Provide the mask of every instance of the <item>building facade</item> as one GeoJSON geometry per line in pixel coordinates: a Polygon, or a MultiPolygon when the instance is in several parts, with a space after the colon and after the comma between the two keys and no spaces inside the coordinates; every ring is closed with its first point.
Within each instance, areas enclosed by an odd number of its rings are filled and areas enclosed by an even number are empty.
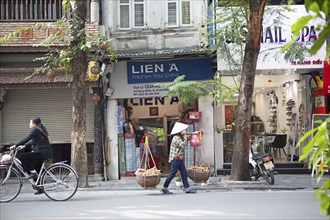
{"type": "MultiPolygon", "coordinates": [[[[44,64],[39,61],[34,61],[35,58],[42,57],[48,52],[48,48],[35,46],[57,31],[58,27],[54,26],[54,22],[62,17],[63,13],[61,0],[55,1],[0,1],[0,38],[18,29],[35,25],[37,23],[42,25],[47,28],[33,29],[29,29],[20,33],[17,37],[12,38],[11,40],[0,45],[0,146],[8,146],[16,143],[29,134],[29,129],[28,123],[32,116],[39,116],[49,132],[55,161],[65,160],[70,161],[71,153],[72,101],[72,92],[70,87],[71,77],[63,73],[57,74],[55,78],[49,78],[45,74],[32,76],[33,71],[44,64]]],[[[97,87],[97,83],[86,79],[87,86],[86,89],[86,100],[87,112],[86,119],[87,135],[86,139],[88,148],[88,167],[90,174],[100,174],[102,171],[100,167],[101,162],[99,150],[95,150],[94,143],[94,104],[90,98],[89,92],[92,88],[97,87]]],[[[99,24],[97,20],[92,21],[90,17],[90,11],[95,9],[94,3],[90,1],[90,7],[88,7],[88,15],[86,29],[88,34],[95,35],[99,34],[99,24]]],[[[66,49],[62,45],[57,45],[59,49],[66,49]]]]}
{"type": "MultiPolygon", "coordinates": [[[[283,148],[287,154],[277,155],[276,163],[296,163],[298,158],[301,153],[301,148],[297,149],[294,146],[306,131],[312,128],[313,121],[312,114],[328,114],[329,110],[326,103],[327,97],[325,94],[321,95],[315,95],[315,91],[320,89],[319,79],[323,79],[325,68],[326,47],[325,43],[313,57],[305,52],[301,60],[295,60],[289,61],[285,59],[285,54],[280,52],[283,46],[287,44],[292,38],[291,27],[300,17],[308,15],[304,5],[297,5],[285,6],[291,8],[287,11],[284,6],[280,5],[271,5],[266,7],[264,16],[262,37],[260,53],[258,59],[253,99],[254,104],[251,131],[252,135],[251,140],[252,148],[256,151],[265,151],[274,139],[275,135],[287,135],[287,143],[283,148]],[[316,101],[321,98],[321,102],[316,101]]],[[[231,163],[234,143],[232,125],[233,121],[232,112],[233,107],[231,103],[225,102],[218,107],[215,112],[216,123],[224,129],[221,133],[215,135],[215,141],[220,147],[216,149],[216,163],[220,169],[226,164],[231,163]]],[[[324,21],[320,20],[314,20],[303,28],[300,35],[295,42],[302,47],[310,48],[318,37],[319,33],[316,27],[324,21]]],[[[230,66],[218,55],[218,73],[222,78],[222,82],[229,86],[233,87],[239,84],[240,72],[230,71],[230,66]]],[[[233,51],[237,50],[235,43],[235,39],[229,34],[225,40],[226,45],[233,51]]],[[[219,6],[217,16],[224,16],[225,10],[219,6]]],[[[216,28],[220,29],[226,27],[226,21],[217,24],[216,28]]],[[[237,30],[229,30],[235,32],[239,32],[238,28],[237,30]]],[[[244,22],[242,22],[242,28],[244,28],[244,22]]]]}
{"type": "MultiPolygon", "coordinates": [[[[110,38],[117,53],[117,62],[108,66],[106,71],[110,75],[108,87],[107,124],[107,133],[110,139],[111,153],[111,159],[114,163],[110,164],[109,171],[110,177],[116,179],[128,174],[139,166],[138,161],[139,154],[142,150],[136,140],[132,142],[131,146],[135,145],[130,155],[126,152],[121,158],[120,134],[128,131],[122,130],[122,124],[129,123],[133,124],[133,138],[141,132],[147,132],[152,137],[155,155],[158,159],[157,164],[165,175],[168,170],[168,146],[170,142],[170,132],[172,122],[180,120],[180,104],[178,98],[170,99],[164,98],[166,91],[158,86],[157,83],[170,82],[180,75],[185,75],[187,80],[203,80],[212,79],[215,71],[215,64],[210,56],[210,51],[206,48],[207,42],[207,16],[209,0],[178,0],[158,1],[136,0],[119,0],[117,1],[103,1],[101,6],[103,10],[102,19],[105,35],[110,38]],[[132,163],[137,165],[125,169],[119,168],[125,164],[132,163]],[[163,135],[154,135],[150,130],[160,129],[163,135]]],[[[205,147],[203,152],[208,156],[204,157],[205,162],[214,167],[213,127],[208,124],[213,120],[213,110],[210,98],[203,97],[198,100],[198,109],[203,115],[199,121],[185,121],[191,124],[191,131],[197,128],[203,130],[205,147]]],[[[130,136],[126,135],[125,144],[129,142],[130,136]]],[[[126,145],[126,150],[132,147],[126,145]]]]}

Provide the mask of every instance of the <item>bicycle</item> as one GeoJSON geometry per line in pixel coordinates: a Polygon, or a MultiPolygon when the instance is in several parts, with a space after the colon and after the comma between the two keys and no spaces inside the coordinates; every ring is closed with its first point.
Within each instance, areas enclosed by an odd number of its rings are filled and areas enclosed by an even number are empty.
{"type": "Polygon", "coordinates": [[[15,199],[19,194],[21,190],[23,184],[22,177],[27,179],[35,190],[42,190],[49,199],[56,201],[65,201],[73,197],[77,190],[79,181],[78,176],[75,170],[64,161],[53,163],[48,166],[49,160],[43,161],[41,169],[38,176],[36,180],[32,179],[28,179],[29,174],[24,171],[20,161],[16,156],[19,149],[19,146],[15,149],[10,151],[9,156],[10,154],[11,159],[8,163],[0,165],[0,203],[9,202],[15,199]]]}

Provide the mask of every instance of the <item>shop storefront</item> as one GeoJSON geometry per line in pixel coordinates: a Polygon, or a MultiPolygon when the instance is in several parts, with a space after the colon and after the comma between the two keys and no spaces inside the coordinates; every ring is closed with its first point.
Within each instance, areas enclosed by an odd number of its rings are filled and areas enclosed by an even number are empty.
{"type": "MultiPolygon", "coordinates": [[[[201,129],[202,125],[202,119],[194,118],[189,118],[188,111],[199,111],[206,120],[213,117],[213,109],[208,98],[200,98],[196,104],[188,109],[184,109],[178,97],[174,97],[170,98],[166,97],[166,90],[156,83],[170,82],[180,75],[185,75],[185,80],[205,80],[213,78],[215,65],[209,57],[200,57],[173,59],[140,60],[120,61],[115,64],[113,71],[110,75],[110,89],[112,92],[108,99],[107,123],[108,131],[112,148],[110,153],[112,162],[109,168],[110,178],[116,179],[122,176],[132,175],[140,165],[140,156],[143,154],[140,142],[144,134],[148,134],[150,147],[154,157],[156,165],[161,171],[164,174],[168,173],[169,168],[168,159],[169,146],[171,139],[169,134],[175,121],[182,121],[189,124],[188,133],[201,129]],[[186,114],[186,118],[181,116],[186,114]]],[[[186,162],[187,166],[193,165],[193,148],[188,148],[186,154],[186,162]]],[[[213,132],[206,136],[206,143],[209,141],[213,142],[213,132]]],[[[210,163],[214,164],[214,157],[210,156],[210,163]]],[[[209,151],[213,151],[213,144],[209,146],[209,151]]]]}
{"type": "MultiPolygon", "coordinates": [[[[49,137],[52,146],[54,161],[61,161],[65,160],[70,161],[71,155],[71,149],[72,107],[72,92],[70,88],[35,88],[19,88],[17,85],[16,88],[7,88],[2,94],[2,107],[0,111],[1,119],[1,133],[1,146],[9,146],[19,141],[28,135],[30,131],[29,122],[32,116],[39,116],[49,132],[49,137]]],[[[94,174],[95,169],[94,140],[94,104],[90,99],[86,99],[86,141],[88,149],[89,171],[90,174],[94,174]]]]}
{"type": "MultiPolygon", "coordinates": [[[[283,54],[279,52],[280,48],[290,41],[291,37],[291,25],[297,21],[301,16],[307,15],[304,6],[289,6],[293,11],[286,11],[279,21],[278,17],[266,16],[264,22],[263,38],[261,44],[261,50],[257,65],[257,71],[253,99],[253,104],[251,123],[251,140],[252,148],[256,151],[266,151],[276,153],[276,163],[297,163],[301,150],[294,147],[298,140],[305,132],[311,128],[312,113],[318,113],[318,106],[321,105],[321,113],[326,113],[326,97],[324,100],[324,94],[321,95],[324,104],[319,104],[315,90],[318,90],[319,84],[318,80],[323,78],[325,51],[325,45],[323,45],[316,55],[312,56],[307,53],[304,54],[304,59],[290,62],[286,61],[283,54]],[[277,149],[273,148],[272,143],[279,138],[285,136],[285,143],[276,142],[277,149]]],[[[233,132],[232,127],[234,106],[230,103],[223,103],[220,108],[215,110],[216,125],[223,126],[224,131],[219,134],[215,134],[215,142],[219,143],[216,152],[216,158],[217,168],[222,168],[224,164],[231,163],[233,148],[233,132]]],[[[297,43],[310,48],[313,43],[318,36],[316,28],[321,20],[316,20],[302,28],[300,37],[296,39],[297,43]]],[[[218,60],[218,68],[219,74],[223,76],[223,82],[229,86],[234,84],[234,79],[239,80],[238,73],[234,73],[234,77],[228,73],[226,65],[223,61],[218,60]]]]}

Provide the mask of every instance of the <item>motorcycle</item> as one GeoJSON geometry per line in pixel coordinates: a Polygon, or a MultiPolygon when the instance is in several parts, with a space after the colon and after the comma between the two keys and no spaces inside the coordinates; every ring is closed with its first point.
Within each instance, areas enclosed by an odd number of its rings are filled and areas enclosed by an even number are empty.
{"type": "Polygon", "coordinates": [[[249,158],[250,171],[251,179],[256,181],[261,177],[266,180],[268,184],[273,185],[275,182],[274,173],[275,175],[274,165],[274,161],[273,157],[270,153],[266,153],[260,152],[255,154],[251,148],[249,158]]]}

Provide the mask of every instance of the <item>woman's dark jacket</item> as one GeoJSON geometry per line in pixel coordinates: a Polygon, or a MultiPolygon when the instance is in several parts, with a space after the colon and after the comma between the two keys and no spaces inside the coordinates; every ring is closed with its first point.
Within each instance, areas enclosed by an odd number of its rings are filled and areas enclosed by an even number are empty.
{"type": "Polygon", "coordinates": [[[26,148],[31,148],[32,145],[32,151],[35,152],[39,152],[41,153],[44,160],[51,159],[52,159],[52,151],[50,143],[48,137],[41,132],[38,128],[33,128],[27,137],[17,143],[16,146],[23,145],[25,145],[26,148]]]}

